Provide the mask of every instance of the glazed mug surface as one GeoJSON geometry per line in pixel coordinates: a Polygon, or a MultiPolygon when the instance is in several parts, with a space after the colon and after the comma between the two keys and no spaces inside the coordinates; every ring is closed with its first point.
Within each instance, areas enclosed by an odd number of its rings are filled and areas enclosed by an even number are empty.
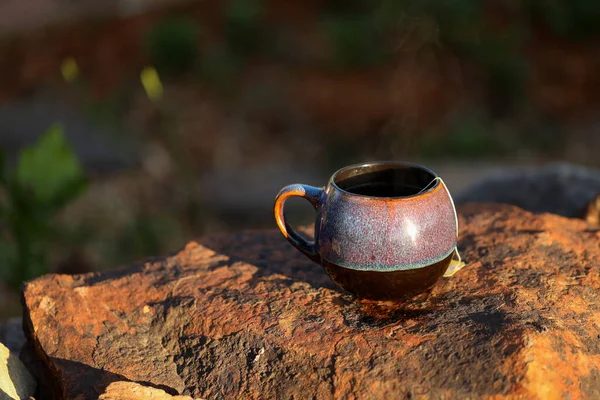
{"type": "Polygon", "coordinates": [[[319,188],[302,184],[295,184],[284,187],[277,195],[274,206],[275,219],[279,228],[288,241],[309,258],[324,267],[331,278],[341,287],[359,297],[380,300],[401,300],[410,298],[429,289],[447,271],[457,251],[458,222],[453,200],[443,181],[432,171],[416,164],[395,162],[375,162],[345,167],[333,174],[325,188],[319,188]],[[294,196],[304,197],[313,205],[317,213],[314,236],[314,241],[308,241],[297,233],[286,221],[284,215],[285,200],[294,196]]]}

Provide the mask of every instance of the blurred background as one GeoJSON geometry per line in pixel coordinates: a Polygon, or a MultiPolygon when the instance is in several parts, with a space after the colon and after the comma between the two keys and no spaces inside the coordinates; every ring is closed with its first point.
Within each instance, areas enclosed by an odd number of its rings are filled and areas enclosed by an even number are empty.
{"type": "MultiPolygon", "coordinates": [[[[102,270],[174,251],[197,236],[250,228],[275,227],[271,209],[274,196],[283,185],[299,182],[320,186],[341,166],[364,161],[386,159],[414,161],[430,166],[444,178],[452,191],[459,191],[491,170],[502,166],[539,165],[558,160],[600,167],[600,3],[596,0],[284,0],[185,1],[181,0],[3,0],[0,4],[0,226],[0,319],[19,313],[18,288],[22,282],[49,271],[71,273],[102,270]]],[[[310,223],[314,214],[309,204],[290,200],[290,218],[295,224],[310,223]]]]}

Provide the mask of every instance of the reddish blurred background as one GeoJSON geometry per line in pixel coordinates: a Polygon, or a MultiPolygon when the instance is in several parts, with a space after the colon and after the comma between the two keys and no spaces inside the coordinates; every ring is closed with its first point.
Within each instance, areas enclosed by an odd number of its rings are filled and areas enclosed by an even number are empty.
{"type": "MultiPolygon", "coordinates": [[[[233,0],[225,2],[155,0],[70,1],[66,0],[5,0],[0,3],[0,143],[6,158],[6,175],[10,177],[25,148],[35,145],[49,127],[58,125],[86,175],[87,186],[42,220],[57,236],[18,232],[5,218],[1,239],[4,269],[27,269],[17,250],[25,246],[39,252],[40,267],[34,271],[80,272],[110,268],[147,256],[172,252],[197,235],[250,228],[273,227],[272,200],[279,187],[296,181],[321,186],[338,167],[367,160],[388,159],[415,161],[431,167],[444,177],[452,191],[459,191],[494,168],[524,164],[537,165],[558,160],[599,167],[600,157],[600,2],[593,0],[454,1],[367,0],[233,0]]],[[[310,223],[312,209],[300,201],[293,203],[289,215],[295,223],[310,223]]],[[[36,274],[4,272],[11,285],[0,291],[15,293],[15,284],[36,274]]],[[[10,186],[4,186],[4,216],[15,216],[10,186]]],[[[52,176],[63,172],[45,166],[41,174],[52,176]]],[[[7,294],[7,303],[15,304],[13,294],[7,294]]]]}

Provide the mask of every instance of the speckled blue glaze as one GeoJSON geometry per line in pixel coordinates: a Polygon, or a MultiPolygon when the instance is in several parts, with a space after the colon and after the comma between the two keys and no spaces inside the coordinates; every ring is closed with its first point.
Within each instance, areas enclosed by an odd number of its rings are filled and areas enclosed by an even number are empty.
{"type": "Polygon", "coordinates": [[[406,270],[427,266],[446,258],[456,248],[457,238],[457,221],[453,202],[443,181],[439,181],[430,189],[422,194],[403,198],[380,198],[357,195],[342,190],[336,186],[332,179],[326,188],[324,202],[320,208],[320,214],[315,232],[317,251],[323,259],[344,267],[359,270],[382,271],[406,270]]]}

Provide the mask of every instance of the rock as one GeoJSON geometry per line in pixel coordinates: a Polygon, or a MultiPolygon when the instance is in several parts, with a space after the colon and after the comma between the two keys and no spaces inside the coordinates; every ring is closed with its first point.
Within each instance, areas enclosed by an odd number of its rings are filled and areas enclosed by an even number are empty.
{"type": "Polygon", "coordinates": [[[16,354],[19,354],[26,341],[23,331],[22,326],[22,317],[15,317],[0,323],[0,343],[4,344],[9,350],[16,354]]]}
{"type": "Polygon", "coordinates": [[[0,342],[0,400],[11,399],[27,399],[34,396],[37,384],[19,358],[0,342]]]}
{"type": "Polygon", "coordinates": [[[180,252],[170,257],[153,259],[117,270],[75,276],[47,275],[23,285],[24,327],[49,386],[43,390],[57,398],[98,397],[113,382],[127,380],[157,387],[173,395],[180,394],[205,398],[376,398],[600,398],[600,230],[591,228],[585,221],[548,214],[533,214],[512,206],[472,204],[459,207],[460,249],[467,266],[451,278],[441,280],[429,294],[402,304],[369,302],[355,299],[335,287],[322,270],[290,246],[277,231],[259,231],[211,237],[189,244],[180,252]]]}
{"type": "Polygon", "coordinates": [[[479,182],[460,192],[455,197],[456,204],[472,202],[490,202],[511,204],[533,212],[547,212],[570,217],[585,217],[586,209],[593,200],[600,195],[600,170],[592,169],[566,163],[555,163],[539,168],[526,167],[511,169],[504,169],[490,174],[479,182]]]}
{"type": "Polygon", "coordinates": [[[134,382],[120,381],[110,384],[106,389],[105,393],[99,396],[99,400],[195,400],[188,396],[173,396],[160,389],[142,385],[134,382]]]}

